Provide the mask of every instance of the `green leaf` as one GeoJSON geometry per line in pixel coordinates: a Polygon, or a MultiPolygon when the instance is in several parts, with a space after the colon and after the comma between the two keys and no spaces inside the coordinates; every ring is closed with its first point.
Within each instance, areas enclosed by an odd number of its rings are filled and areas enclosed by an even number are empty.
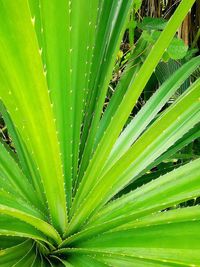
{"type": "Polygon", "coordinates": [[[22,171],[15,161],[2,144],[0,142],[0,169],[1,173],[0,176],[1,178],[0,183],[1,187],[10,192],[16,195],[21,197],[25,200],[28,201],[37,208],[46,213],[46,209],[36,193],[36,192],[28,180],[24,175],[22,171]]]}
{"type": "Polygon", "coordinates": [[[25,242],[25,238],[20,237],[16,237],[15,235],[15,237],[11,236],[0,235],[0,251],[4,249],[12,247],[17,245],[23,242],[24,240],[25,242]]]}
{"type": "Polygon", "coordinates": [[[165,212],[147,217],[129,225],[124,227],[124,229],[119,229],[95,237],[90,240],[78,243],[78,248],[86,248],[94,253],[96,252],[118,253],[140,258],[156,260],[170,263],[185,264],[200,264],[200,259],[199,254],[200,248],[198,240],[199,236],[200,214],[200,207],[193,207],[191,208],[181,209],[174,211],[165,212]],[[180,253],[184,252],[184,257],[180,257],[180,253]]]}
{"type": "Polygon", "coordinates": [[[0,214],[8,215],[23,221],[35,227],[46,235],[51,238],[57,243],[58,243],[62,240],[61,239],[58,233],[50,224],[45,221],[46,219],[43,214],[40,213],[32,207],[30,206],[26,203],[19,199],[17,199],[13,196],[2,190],[0,192],[1,199],[0,197],[0,214]]]}
{"type": "Polygon", "coordinates": [[[114,252],[146,259],[163,261],[168,263],[169,267],[171,263],[184,264],[187,266],[187,264],[199,265],[200,261],[200,257],[199,254],[200,250],[198,242],[199,234],[198,230],[200,225],[199,220],[198,222],[182,223],[177,223],[173,224],[150,227],[145,229],[136,229],[111,233],[107,233],[79,245],[81,247],[86,248],[90,248],[93,253],[97,251],[104,253],[104,251],[110,253],[114,252]],[[192,233],[190,230],[192,227],[192,233]],[[161,238],[155,238],[159,236],[161,238]]]}
{"type": "Polygon", "coordinates": [[[91,255],[75,255],[73,256],[68,258],[69,263],[71,263],[71,265],[64,265],[67,266],[75,266],[80,267],[84,265],[84,266],[88,267],[92,266],[99,267],[105,267],[110,265],[107,265],[105,261],[101,259],[97,259],[91,255]]]}
{"type": "MultiPolygon", "coordinates": [[[[171,42],[169,46],[166,50],[164,54],[162,59],[167,62],[170,58],[176,60],[184,58],[187,54],[188,50],[188,47],[181,38],[174,37],[171,42]]],[[[144,32],[143,35],[144,40],[145,40],[154,45],[155,43],[159,38],[161,34],[161,32],[159,31],[153,31],[152,33],[144,32]]]]}
{"type": "Polygon", "coordinates": [[[71,202],[71,179],[72,160],[71,156],[72,152],[72,111],[69,109],[72,107],[71,98],[67,97],[70,93],[70,63],[71,58],[67,56],[70,50],[70,44],[69,40],[70,32],[70,15],[65,5],[66,5],[65,1],[60,1],[58,6],[56,1],[49,2],[44,0],[45,1],[41,1],[40,12],[41,19],[43,30],[43,37],[41,47],[43,54],[44,52],[45,67],[47,71],[47,81],[50,98],[54,113],[54,118],[57,128],[57,134],[60,145],[61,154],[63,169],[65,177],[66,194],[68,208],[71,202]]]}
{"type": "Polygon", "coordinates": [[[100,123],[96,138],[95,147],[97,146],[104,132],[108,126],[112,117],[114,116],[116,110],[127,90],[130,84],[133,80],[138,71],[141,66],[142,62],[140,56],[144,51],[146,48],[147,44],[143,39],[141,36],[135,48],[131,54],[123,73],[121,78],[118,83],[106,109],[100,121],[100,123]]]}
{"type": "Polygon", "coordinates": [[[139,8],[140,8],[142,4],[142,0],[135,0],[133,4],[135,9],[136,12],[139,8]]]}
{"type": "Polygon", "coordinates": [[[34,242],[32,246],[21,258],[20,258],[15,262],[14,266],[18,267],[23,266],[31,266],[34,262],[36,256],[34,242]]]}
{"type": "Polygon", "coordinates": [[[1,214],[0,221],[0,235],[12,236],[13,237],[15,236],[29,238],[46,242],[51,246],[51,244],[42,232],[39,231],[34,227],[13,217],[1,214]]]}
{"type": "MultiPolygon", "coordinates": [[[[199,98],[200,96],[200,78],[192,85],[190,89],[183,94],[177,102],[176,102],[160,116],[125,154],[113,165],[111,169],[96,181],[96,184],[85,199],[80,205],[71,221],[68,229],[68,233],[71,233],[77,230],[93,212],[103,205],[108,201],[125,186],[146,167],[178,140],[192,127],[199,122],[200,106],[199,98]]],[[[82,191],[82,194],[86,191],[82,191]]]]}
{"type": "Polygon", "coordinates": [[[199,187],[198,187],[200,176],[199,165],[200,161],[199,159],[168,173],[158,179],[151,182],[111,202],[104,207],[90,219],[90,220],[86,225],[83,230],[69,237],[63,242],[62,247],[69,244],[88,238],[112,229],[119,226],[122,226],[134,220],[156,211],[160,211],[167,208],[171,207],[176,204],[183,202],[189,199],[198,197],[200,193],[199,187]]]}
{"type": "Polygon", "coordinates": [[[169,53],[170,58],[177,60],[180,59],[184,58],[186,55],[188,50],[188,46],[185,45],[183,40],[181,39],[174,38],[171,43],[167,50],[168,55],[169,53]]]}
{"type": "Polygon", "coordinates": [[[0,251],[0,265],[3,267],[8,267],[12,266],[25,255],[29,252],[33,245],[33,242],[30,240],[26,240],[28,241],[23,242],[20,244],[16,246],[14,246],[10,248],[5,249],[0,251]]]}
{"type": "MultiPolygon", "coordinates": [[[[185,165],[176,169],[145,185],[127,194],[112,202],[105,207],[95,216],[93,218],[91,222],[96,224],[100,222],[105,222],[124,215],[128,216],[128,214],[133,215],[133,218],[144,216],[143,214],[147,213],[151,213],[154,211],[159,211],[185,201],[189,199],[195,198],[199,196],[199,189],[198,185],[200,177],[200,173],[199,169],[200,159],[197,159],[192,162],[185,165]],[[112,209],[112,213],[110,212],[112,209]]],[[[128,221],[124,221],[125,223],[128,221]]]]}
{"type": "MultiPolygon", "coordinates": [[[[103,258],[107,263],[107,264],[118,267],[122,266],[131,267],[133,266],[138,267],[161,267],[168,266],[169,263],[161,260],[154,260],[142,258],[142,255],[140,258],[135,257],[127,256],[123,254],[111,253],[104,253],[102,257],[100,254],[99,252],[99,254],[94,257],[98,259],[99,259],[103,258]]],[[[174,263],[170,263],[170,265],[171,267],[180,266],[179,264],[174,263]]],[[[183,266],[182,263],[181,266],[183,266]]]]}
{"type": "Polygon", "coordinates": [[[131,5],[132,0],[124,1],[119,1],[117,6],[115,1],[102,1],[102,7],[101,12],[99,15],[99,20],[97,36],[95,43],[93,62],[91,70],[91,80],[88,85],[90,90],[88,93],[89,98],[86,102],[86,108],[88,106],[86,113],[82,135],[80,151],[81,161],[78,180],[75,187],[75,191],[85,172],[92,155],[94,147],[96,134],[98,130],[98,126],[108,87],[111,77],[116,57],[125,28],[126,23],[131,5]]]}
{"type": "Polygon", "coordinates": [[[64,183],[60,153],[53,113],[48,93],[48,91],[37,40],[34,28],[34,19],[31,19],[28,3],[21,0],[17,3],[9,0],[5,3],[0,1],[0,19],[2,27],[0,29],[1,40],[0,47],[0,65],[1,73],[0,78],[1,86],[0,88],[1,98],[12,119],[15,123],[16,128],[20,135],[24,137],[24,142],[28,150],[32,154],[40,173],[47,198],[50,213],[52,221],[59,231],[63,231],[67,223],[66,212],[66,205],[64,187],[64,183]],[[17,8],[20,3],[20,10],[17,8]],[[12,35],[8,34],[12,30],[12,35]]]}
{"type": "Polygon", "coordinates": [[[156,116],[159,111],[166,103],[169,99],[176,91],[180,86],[194,71],[198,67],[200,63],[199,57],[191,61],[186,63],[179,69],[168,79],[160,87],[157,91],[147,102],[141,109],[138,113],[132,120],[122,133],[118,139],[110,154],[106,164],[104,167],[104,172],[110,168],[128,149],[137,139],[145,129],[151,122],[156,116]]]}
{"type": "MultiPolygon", "coordinates": [[[[44,204],[46,201],[44,194],[44,190],[41,182],[41,178],[38,171],[36,167],[36,165],[27,149],[27,148],[22,138],[17,131],[17,130],[5,107],[1,101],[0,103],[0,112],[1,112],[4,119],[9,132],[10,137],[11,137],[15,147],[15,149],[17,153],[18,163],[26,177],[23,177],[24,178],[28,180],[28,182],[32,184],[34,188],[38,195],[39,196],[34,196],[34,199],[38,199],[36,198],[40,197],[44,204]]],[[[16,167],[14,168],[13,166],[13,174],[12,172],[13,177],[15,176],[14,172],[19,174],[19,171],[16,172],[16,167]]],[[[31,194],[30,195],[31,190],[31,186],[29,185],[30,189],[29,193],[29,198],[31,194]]],[[[12,164],[10,159],[8,165],[12,165],[12,164]]],[[[28,186],[24,186],[25,190],[28,186]]],[[[5,156],[9,158],[8,154],[5,156]]],[[[20,179],[21,181],[22,177],[20,179]]],[[[26,192],[27,194],[27,189],[26,192]]]]}
{"type": "Polygon", "coordinates": [[[166,27],[167,23],[167,21],[165,19],[161,18],[154,18],[150,17],[146,17],[141,21],[143,22],[137,23],[137,25],[138,27],[143,30],[162,30],[166,27]]]}
{"type": "Polygon", "coordinates": [[[157,213],[154,213],[148,216],[143,217],[115,229],[114,231],[118,231],[119,229],[123,230],[135,228],[146,227],[157,225],[171,224],[172,223],[187,222],[196,221],[200,220],[200,208],[199,206],[195,206],[193,207],[181,208],[173,210],[166,211],[157,213]]]}
{"type": "Polygon", "coordinates": [[[200,137],[200,132],[199,123],[195,126],[187,133],[172,146],[157,159],[153,162],[136,177],[136,181],[139,178],[149,170],[158,165],[163,161],[168,159],[169,157],[173,155],[185,146],[189,144],[191,142],[200,137]]]}

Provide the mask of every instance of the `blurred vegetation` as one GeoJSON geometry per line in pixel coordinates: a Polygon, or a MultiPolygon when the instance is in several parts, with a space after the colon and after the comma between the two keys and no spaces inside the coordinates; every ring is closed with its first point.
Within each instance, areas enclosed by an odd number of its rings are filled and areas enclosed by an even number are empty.
{"type": "MultiPolygon", "coordinates": [[[[188,14],[178,32],[178,36],[184,40],[185,44],[190,46],[191,47],[200,47],[200,38],[199,40],[200,32],[200,0],[197,0],[194,5],[190,13],[188,14]]],[[[142,3],[140,10],[138,12],[139,17],[142,18],[148,16],[156,18],[160,18],[161,17],[167,19],[169,19],[178,5],[180,1],[181,0],[161,0],[163,1],[155,0],[143,0],[142,3]]]]}
{"type": "MultiPolygon", "coordinates": [[[[110,85],[105,103],[105,107],[106,107],[114,91],[118,81],[124,70],[132,52],[137,46],[138,40],[143,33],[143,38],[148,42],[148,46],[138,55],[143,61],[148,54],[149,50],[158,38],[163,29],[178,5],[181,1],[163,0],[138,0],[134,2],[132,11],[130,15],[130,19],[120,48],[113,73],[113,78],[110,85]]],[[[185,62],[192,58],[194,56],[199,54],[200,42],[200,0],[197,0],[192,9],[185,19],[181,26],[177,32],[177,36],[175,37],[167,51],[164,55],[162,60],[156,69],[146,88],[141,96],[137,106],[132,115],[134,115],[149,98],[152,94],[157,89],[159,84],[163,83],[171,74],[185,62]]],[[[177,97],[180,94],[189,86],[191,80],[187,80],[181,87],[171,101],[173,102],[177,97]]],[[[200,74],[200,68],[190,78],[193,82],[200,74]]]]}

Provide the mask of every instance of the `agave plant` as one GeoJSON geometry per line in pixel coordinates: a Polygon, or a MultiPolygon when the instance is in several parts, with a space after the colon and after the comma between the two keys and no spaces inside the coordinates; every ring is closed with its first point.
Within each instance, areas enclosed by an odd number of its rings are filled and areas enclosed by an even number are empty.
{"type": "Polygon", "coordinates": [[[102,114],[104,103],[116,58],[132,5],[133,0],[75,0],[71,1],[59,0],[0,0],[0,83],[1,111],[14,144],[15,152],[2,141],[0,151],[0,267],[19,266],[135,266],[200,266],[200,210],[199,206],[183,207],[179,204],[200,197],[200,160],[196,159],[152,181],[148,180],[137,188],[137,181],[143,181],[146,173],[191,142],[200,135],[199,125],[200,117],[200,79],[196,80],[172,105],[162,111],[169,99],[200,65],[200,57],[195,57],[180,67],[160,87],[127,126],[127,120],[140,95],[165,51],[174,37],[178,28],[193,4],[195,0],[183,0],[151,49],[143,62],[140,56],[146,45],[144,39],[140,38],[132,52],[128,63],[105,112],[102,114]]]}

